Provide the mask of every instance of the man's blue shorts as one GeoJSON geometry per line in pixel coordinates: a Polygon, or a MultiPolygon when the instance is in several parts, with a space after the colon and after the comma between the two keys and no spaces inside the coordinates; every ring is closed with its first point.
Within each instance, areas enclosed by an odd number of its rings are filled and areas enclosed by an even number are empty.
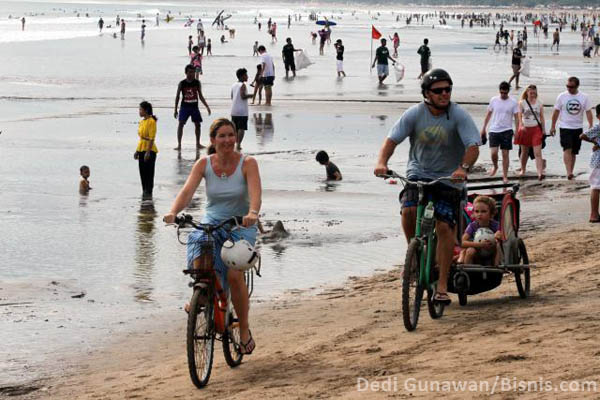
{"type": "Polygon", "coordinates": [[[201,115],[198,107],[181,107],[179,114],[178,121],[184,124],[187,122],[187,121],[190,116],[192,120],[195,123],[201,123],[202,121],[201,115]]]}

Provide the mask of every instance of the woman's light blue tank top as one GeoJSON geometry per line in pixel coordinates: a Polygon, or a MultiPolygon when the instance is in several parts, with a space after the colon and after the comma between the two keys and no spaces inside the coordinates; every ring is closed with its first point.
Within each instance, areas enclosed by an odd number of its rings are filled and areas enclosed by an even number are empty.
{"type": "Polygon", "coordinates": [[[212,156],[208,157],[204,173],[204,177],[206,182],[206,188],[207,204],[202,223],[213,224],[218,223],[233,216],[244,216],[248,214],[249,208],[249,198],[247,182],[242,173],[242,167],[245,157],[242,155],[234,173],[230,176],[224,178],[216,175],[212,168],[211,161],[212,156]]]}

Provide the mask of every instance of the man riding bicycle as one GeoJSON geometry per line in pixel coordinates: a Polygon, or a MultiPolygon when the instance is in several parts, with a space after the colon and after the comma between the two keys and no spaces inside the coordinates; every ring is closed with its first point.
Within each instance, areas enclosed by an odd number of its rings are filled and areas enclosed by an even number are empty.
{"type": "MultiPolygon", "coordinates": [[[[446,176],[452,176],[452,182],[435,184],[425,189],[426,197],[433,200],[435,204],[436,230],[438,239],[436,251],[439,268],[439,276],[434,301],[446,304],[451,302],[447,292],[447,281],[452,260],[456,234],[455,230],[459,215],[458,211],[464,185],[469,167],[475,163],[479,155],[480,135],[472,117],[458,105],[450,101],[453,82],[449,74],[444,69],[434,69],[427,72],[423,77],[421,85],[424,101],[409,108],[397,121],[382,145],[374,172],[376,176],[387,174],[388,170],[387,164],[396,146],[409,137],[410,143],[409,157],[406,174],[409,180],[418,180],[429,181],[446,176]]],[[[407,186],[400,195],[402,223],[405,236],[408,242],[415,234],[418,193],[417,187],[407,186]]]]}

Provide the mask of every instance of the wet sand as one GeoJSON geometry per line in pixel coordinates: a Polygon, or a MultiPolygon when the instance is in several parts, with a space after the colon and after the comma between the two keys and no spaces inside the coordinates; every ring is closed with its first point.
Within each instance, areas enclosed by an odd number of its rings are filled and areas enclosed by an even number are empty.
{"type": "MultiPolygon", "coordinates": [[[[596,337],[599,324],[590,314],[600,303],[597,292],[600,287],[600,265],[595,250],[600,234],[596,226],[585,223],[568,223],[547,217],[549,209],[580,222],[587,211],[587,196],[572,193],[575,184],[559,184],[550,192],[553,198],[538,202],[538,215],[522,215],[525,222],[522,232],[531,262],[537,265],[532,272],[532,294],[527,300],[519,299],[513,277],[505,276],[502,285],[493,291],[470,297],[467,307],[459,307],[456,295],[440,320],[431,320],[424,307],[417,331],[409,333],[404,330],[400,308],[401,265],[369,277],[350,277],[345,285],[322,288],[316,291],[292,291],[277,299],[253,304],[251,310],[252,330],[258,346],[254,354],[246,358],[241,366],[232,371],[224,362],[219,342],[215,348],[215,362],[209,386],[199,392],[189,381],[185,351],[185,313],[166,312],[162,317],[140,322],[136,330],[115,338],[112,345],[65,364],[60,376],[31,383],[15,390],[36,389],[23,398],[60,398],[105,399],[136,398],[154,399],[203,397],[236,399],[257,398],[269,399],[340,398],[432,398],[432,393],[411,389],[412,380],[472,380],[493,382],[496,378],[523,381],[551,381],[556,385],[565,380],[582,382],[596,379],[600,375],[596,337]],[[389,379],[397,384],[397,391],[358,391],[358,378],[383,382],[389,379]]],[[[595,398],[598,393],[551,392],[520,392],[505,388],[504,392],[497,390],[493,398],[546,398],[550,399],[595,398]]],[[[486,392],[451,392],[443,394],[452,399],[488,397],[486,392]]],[[[538,196],[533,185],[523,195],[538,196]]]]}

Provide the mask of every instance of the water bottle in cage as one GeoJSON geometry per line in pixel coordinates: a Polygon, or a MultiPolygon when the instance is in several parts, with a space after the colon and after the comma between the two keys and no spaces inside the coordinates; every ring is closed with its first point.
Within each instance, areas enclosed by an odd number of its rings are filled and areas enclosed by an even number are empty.
{"type": "Polygon", "coordinates": [[[424,211],[421,224],[421,233],[424,235],[428,235],[432,232],[434,224],[434,208],[433,203],[431,200],[427,205],[424,211]]]}

